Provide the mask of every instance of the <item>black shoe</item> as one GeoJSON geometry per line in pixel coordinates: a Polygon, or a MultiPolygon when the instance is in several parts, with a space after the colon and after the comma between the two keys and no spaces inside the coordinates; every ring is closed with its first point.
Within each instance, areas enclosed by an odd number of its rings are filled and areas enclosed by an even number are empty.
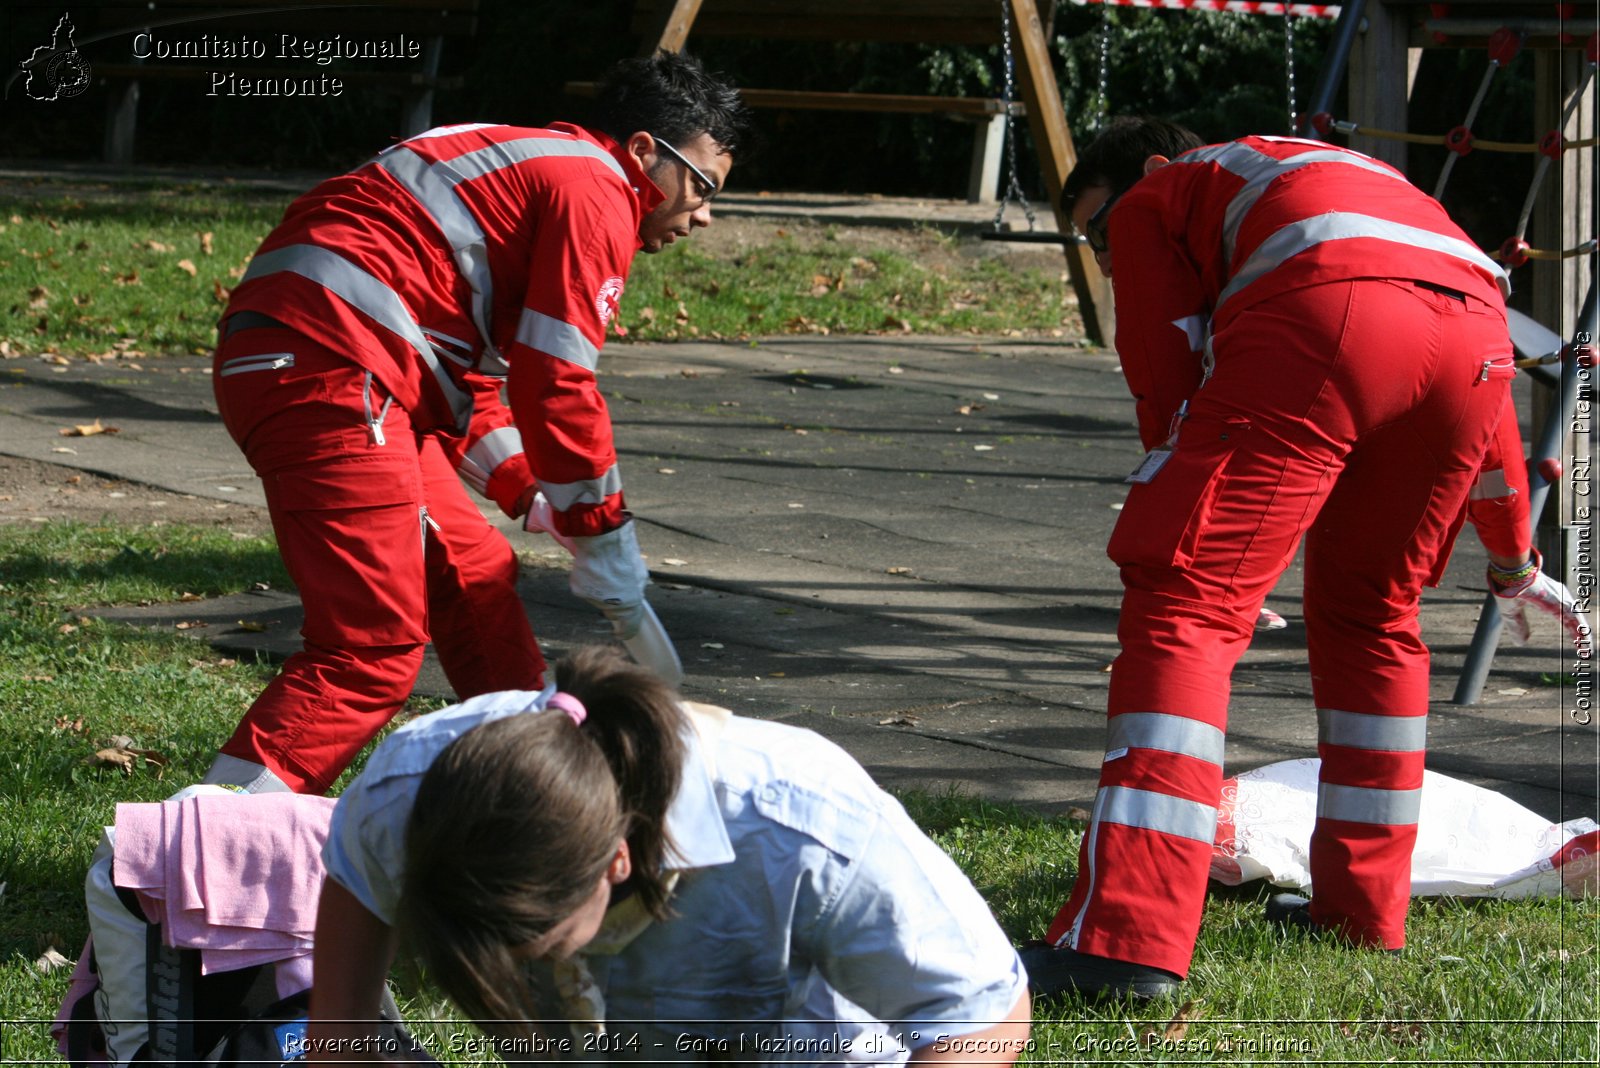
{"type": "Polygon", "coordinates": [[[1324,930],[1312,920],[1309,910],[1310,902],[1308,898],[1293,893],[1280,893],[1268,898],[1265,910],[1267,921],[1279,927],[1286,933],[1293,933],[1316,937],[1324,934],[1324,930]]]}
{"type": "MultiPolygon", "coordinates": [[[[1315,938],[1331,938],[1346,944],[1351,944],[1336,932],[1316,923],[1310,915],[1310,900],[1297,894],[1282,893],[1274,895],[1268,899],[1265,910],[1266,919],[1286,934],[1299,935],[1315,938]]],[[[1378,947],[1370,947],[1391,955],[1401,955],[1402,949],[1386,949],[1378,947]]]]}
{"type": "Polygon", "coordinates": [[[1043,942],[1032,942],[1020,948],[1019,954],[1028,974],[1032,993],[1043,999],[1071,996],[1095,998],[1129,998],[1148,1000],[1171,996],[1177,992],[1181,977],[1159,969],[1108,958],[1079,953],[1071,949],[1055,947],[1043,942]]]}

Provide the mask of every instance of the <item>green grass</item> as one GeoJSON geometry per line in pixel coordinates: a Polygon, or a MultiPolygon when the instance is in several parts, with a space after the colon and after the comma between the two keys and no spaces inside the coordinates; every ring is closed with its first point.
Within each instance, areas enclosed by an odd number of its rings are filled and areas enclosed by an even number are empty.
{"type": "Polygon", "coordinates": [[[738,338],[790,333],[915,333],[932,334],[1081,333],[1081,321],[1065,303],[1066,288],[1059,270],[1019,269],[1001,258],[964,258],[949,253],[955,239],[924,230],[922,240],[948,254],[923,263],[902,252],[882,250],[842,236],[835,227],[777,227],[769,242],[728,255],[713,255],[691,242],[674,245],[661,255],[636,258],[620,318],[633,339],[738,338]]]}
{"type": "MultiPolygon", "coordinates": [[[[210,352],[216,320],[260,240],[277,224],[290,197],[247,189],[178,183],[115,185],[85,183],[32,199],[0,196],[0,275],[9,280],[0,310],[0,356],[48,352],[70,357],[124,358],[210,352]]],[[[635,260],[620,319],[630,340],[743,338],[798,333],[1040,333],[1061,336],[1082,333],[1075,307],[1068,306],[1060,269],[1019,268],[1005,259],[955,256],[952,238],[926,231],[922,244],[946,252],[932,262],[841,236],[835,228],[772,224],[765,243],[715,254],[691,241],[635,260]]]]}
{"type": "Polygon", "coordinates": [[[50,351],[79,356],[123,354],[165,355],[210,352],[217,317],[251,254],[281,216],[287,198],[243,190],[182,184],[116,187],[84,183],[80,191],[33,200],[0,197],[0,274],[9,279],[4,299],[12,302],[0,308],[0,341],[13,353],[50,351]]]}
{"type": "MultiPolygon", "coordinates": [[[[202,774],[221,740],[273,671],[270,665],[234,661],[177,634],[94,622],[86,607],[238,592],[257,582],[284,583],[271,542],[204,528],[53,524],[0,526],[0,869],[0,1020],[49,1020],[66,990],[67,969],[40,973],[33,964],[51,946],[74,958],[86,933],[81,883],[88,856],[118,802],[159,800],[202,774]],[[150,755],[128,772],[93,764],[94,753],[121,736],[150,755]]],[[[1411,911],[1408,950],[1398,957],[1276,937],[1261,920],[1263,889],[1243,888],[1211,895],[1186,998],[1185,1022],[1170,1023],[1183,1002],[1152,1005],[1038,1006],[1029,1063],[1593,1064],[1600,1050],[1596,1020],[1600,1018],[1600,901],[1416,902],[1411,911]]],[[[954,795],[906,795],[908,810],[972,878],[1009,934],[1018,940],[1040,935],[1071,883],[1082,826],[1017,808],[954,795]]],[[[45,1025],[0,1024],[0,1062],[55,1059],[45,1025]]],[[[414,1019],[451,1016],[427,985],[401,972],[402,1007],[414,1019]]],[[[423,1028],[440,1049],[461,1027],[447,1023],[423,1028]]]]}

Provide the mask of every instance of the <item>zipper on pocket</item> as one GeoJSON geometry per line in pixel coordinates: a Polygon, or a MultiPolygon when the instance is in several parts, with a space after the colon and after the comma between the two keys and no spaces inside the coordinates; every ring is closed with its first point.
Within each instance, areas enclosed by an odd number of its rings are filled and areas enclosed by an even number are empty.
{"type": "Polygon", "coordinates": [[[374,418],[371,401],[371,391],[374,375],[368,370],[364,375],[363,390],[363,402],[367,426],[375,445],[381,447],[386,445],[386,438],[383,427],[383,421],[393,401],[393,395],[386,398],[379,412],[374,418]]]}

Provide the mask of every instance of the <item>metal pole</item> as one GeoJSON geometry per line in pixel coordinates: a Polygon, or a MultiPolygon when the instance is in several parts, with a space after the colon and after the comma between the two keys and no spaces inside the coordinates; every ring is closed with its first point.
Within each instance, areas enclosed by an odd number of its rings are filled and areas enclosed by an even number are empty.
{"type": "MultiPolygon", "coordinates": [[[[1330,111],[1335,94],[1346,73],[1349,55],[1357,33],[1362,29],[1365,0],[1349,0],[1342,5],[1324,63],[1306,113],[1311,116],[1330,111]]],[[[1306,135],[1318,139],[1326,139],[1311,126],[1306,135]]]]}

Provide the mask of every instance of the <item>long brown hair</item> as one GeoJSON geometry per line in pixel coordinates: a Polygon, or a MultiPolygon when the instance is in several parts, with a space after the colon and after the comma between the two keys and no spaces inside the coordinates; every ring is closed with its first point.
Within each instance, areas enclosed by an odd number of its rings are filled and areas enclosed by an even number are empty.
{"type": "Polygon", "coordinates": [[[442,751],[421,780],[406,831],[406,865],[396,917],[402,943],[423,962],[433,979],[466,1012],[481,1022],[532,1019],[536,1002],[514,950],[547,932],[593,893],[622,838],[629,844],[634,872],[626,885],[658,919],[668,914],[664,866],[672,847],[664,818],[681,778],[686,724],[670,687],[610,649],[582,648],[555,665],[557,687],[582,702],[588,713],[580,727],[561,710],[497,719],[468,731],[442,751]]]}

